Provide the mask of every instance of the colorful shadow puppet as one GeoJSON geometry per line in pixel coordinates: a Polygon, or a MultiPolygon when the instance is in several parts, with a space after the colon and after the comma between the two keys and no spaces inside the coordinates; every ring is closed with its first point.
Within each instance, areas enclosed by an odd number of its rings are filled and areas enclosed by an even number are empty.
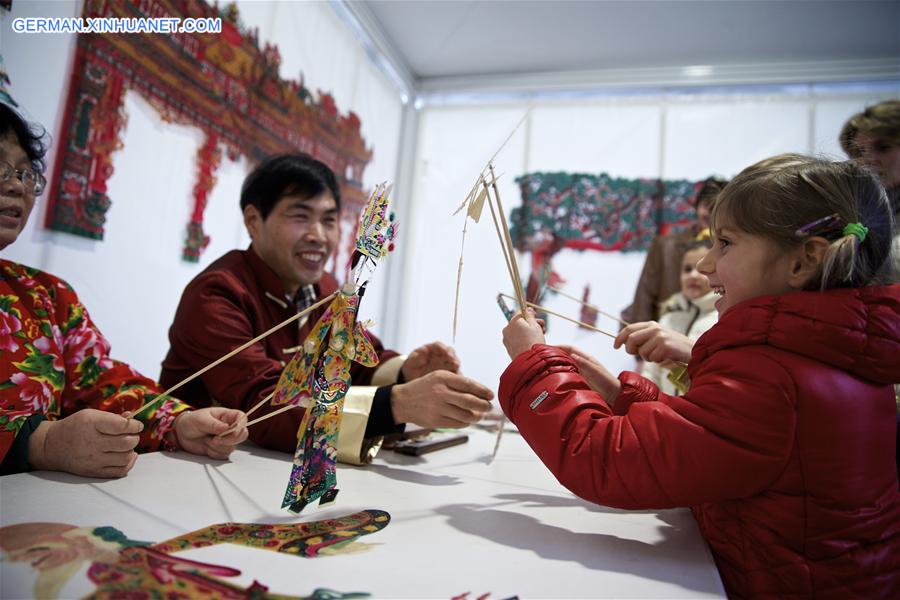
{"type": "MultiPolygon", "coordinates": [[[[58,523],[24,523],[0,528],[0,548],[5,562],[30,562],[38,574],[33,590],[35,598],[56,598],[67,581],[87,563],[91,563],[87,575],[97,587],[88,598],[128,597],[225,598],[283,599],[296,597],[269,593],[268,587],[255,580],[249,588],[242,588],[219,578],[240,575],[240,571],[230,567],[204,563],[174,556],[175,552],[227,543],[310,558],[362,549],[368,545],[355,542],[359,537],[380,531],[390,522],[390,514],[379,510],[365,510],[345,517],[297,524],[255,524],[233,523],[216,524],[157,544],[132,540],[113,527],[79,527],[58,523]]],[[[366,597],[365,593],[343,593],[318,588],[308,598],[314,600],[337,600],[366,597]]]]}

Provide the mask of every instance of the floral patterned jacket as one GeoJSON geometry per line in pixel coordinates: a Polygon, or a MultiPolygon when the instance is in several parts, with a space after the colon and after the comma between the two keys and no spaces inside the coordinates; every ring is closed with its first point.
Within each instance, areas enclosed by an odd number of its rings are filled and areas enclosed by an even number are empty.
{"type": "MultiPolygon", "coordinates": [[[[127,365],[109,358],[110,345],[94,324],[72,288],[59,278],[23,265],[0,259],[0,463],[5,459],[20,432],[26,435],[32,428],[23,426],[35,417],[50,420],[61,419],[87,407],[117,413],[136,410],[162,392],[158,384],[140,374],[127,365]]],[[[144,425],[137,451],[152,451],[160,447],[177,414],[189,409],[188,405],[172,399],[138,415],[144,425]]]]}

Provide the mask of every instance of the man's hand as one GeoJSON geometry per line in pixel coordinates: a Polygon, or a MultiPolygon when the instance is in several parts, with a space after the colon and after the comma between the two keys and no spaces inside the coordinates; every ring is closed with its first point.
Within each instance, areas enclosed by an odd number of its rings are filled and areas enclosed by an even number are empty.
{"type": "Polygon", "coordinates": [[[535,344],[544,344],[543,321],[535,320],[535,313],[533,309],[527,307],[524,318],[521,312],[517,313],[503,330],[503,342],[511,359],[513,359],[521,353],[529,349],[535,344]]]}
{"type": "Polygon", "coordinates": [[[219,407],[213,407],[181,413],[176,419],[175,429],[180,447],[184,450],[194,454],[205,455],[215,459],[227,459],[237,444],[243,442],[248,436],[248,431],[246,426],[247,418],[244,412],[238,410],[219,407]],[[219,435],[235,426],[235,430],[219,438],[219,435]]]}
{"type": "Polygon", "coordinates": [[[660,363],[673,362],[686,364],[690,359],[692,349],[694,342],[686,336],[673,330],[667,328],[654,321],[631,323],[621,330],[614,342],[614,347],[618,348],[624,344],[626,351],[630,354],[639,356],[643,359],[651,362],[660,363]]]}
{"type": "Polygon", "coordinates": [[[460,362],[452,348],[440,342],[434,342],[420,347],[414,350],[409,354],[402,367],[403,379],[408,382],[438,370],[445,370],[454,373],[459,373],[460,362]]]}
{"type": "Polygon", "coordinates": [[[464,427],[481,419],[491,408],[490,400],[494,397],[492,391],[472,379],[447,371],[435,371],[407,383],[394,385],[391,391],[391,406],[395,422],[400,423],[411,423],[428,428],[450,427],[455,428],[464,427]]]}
{"type": "Polygon", "coordinates": [[[611,407],[621,390],[621,382],[615,377],[595,358],[572,346],[566,345],[559,345],[560,349],[569,354],[578,367],[580,373],[592,390],[598,392],[611,407]]]}
{"type": "Polygon", "coordinates": [[[61,420],[42,422],[29,438],[29,463],[34,469],[61,471],[91,477],[117,478],[125,476],[135,464],[137,456],[134,450],[139,441],[139,433],[144,429],[141,422],[118,414],[92,409],[83,409],[61,420]]]}

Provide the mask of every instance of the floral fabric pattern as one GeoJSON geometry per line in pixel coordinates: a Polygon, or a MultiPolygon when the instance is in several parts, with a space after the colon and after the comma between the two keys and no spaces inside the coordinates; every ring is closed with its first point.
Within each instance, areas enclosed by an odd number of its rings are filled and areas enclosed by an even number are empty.
{"type": "MultiPolygon", "coordinates": [[[[110,345],[94,324],[72,288],[65,282],[49,274],[10,261],[0,260],[0,396],[0,462],[4,458],[25,421],[33,415],[40,414],[51,420],[61,419],[87,407],[117,413],[136,410],[162,392],[160,386],[124,364],[109,357],[110,345]]],[[[139,452],[159,449],[166,432],[172,427],[176,415],[190,408],[180,401],[170,399],[138,416],[145,426],[138,448],[139,452]]]]}

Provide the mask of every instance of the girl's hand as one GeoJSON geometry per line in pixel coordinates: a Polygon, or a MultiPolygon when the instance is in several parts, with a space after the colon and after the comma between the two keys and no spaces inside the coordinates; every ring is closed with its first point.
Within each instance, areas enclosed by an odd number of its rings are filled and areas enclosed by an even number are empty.
{"type": "Polygon", "coordinates": [[[503,342],[509,355],[513,359],[523,352],[529,349],[535,344],[544,344],[545,340],[541,323],[535,319],[535,313],[533,309],[527,308],[524,318],[521,312],[517,313],[503,330],[503,342]]]}
{"type": "Polygon", "coordinates": [[[599,393],[611,407],[621,390],[621,382],[615,377],[597,360],[579,349],[569,345],[559,345],[560,349],[569,354],[578,367],[580,373],[592,390],[599,393]]]}
{"type": "Polygon", "coordinates": [[[689,362],[694,341],[682,334],[665,327],[654,321],[630,324],[621,330],[614,342],[614,347],[619,349],[624,343],[626,351],[630,354],[639,356],[645,360],[656,363],[672,362],[685,364],[689,362]]]}
{"type": "Polygon", "coordinates": [[[217,459],[227,459],[237,444],[243,442],[248,436],[248,431],[246,425],[247,417],[242,411],[220,407],[213,407],[185,412],[176,417],[175,428],[178,442],[182,450],[195,454],[204,455],[217,459]],[[230,429],[236,425],[236,429],[226,435],[219,437],[220,434],[230,429]]]}

